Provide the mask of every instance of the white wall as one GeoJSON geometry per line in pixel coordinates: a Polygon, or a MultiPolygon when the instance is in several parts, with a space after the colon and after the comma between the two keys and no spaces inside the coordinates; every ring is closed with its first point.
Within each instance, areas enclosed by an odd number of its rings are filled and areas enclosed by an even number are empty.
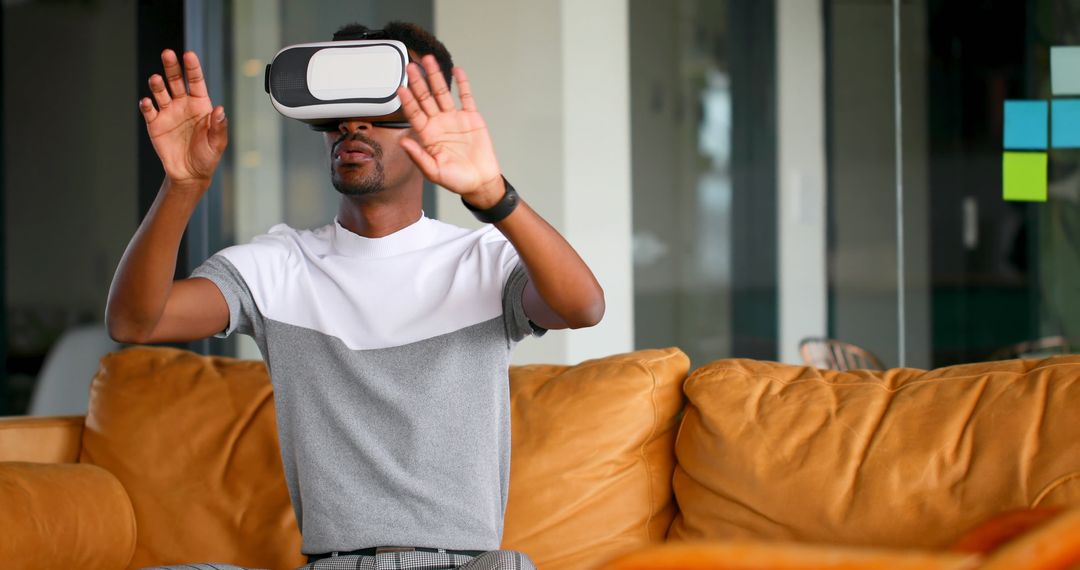
{"type": "MultiPolygon", "coordinates": [[[[593,270],[605,291],[607,311],[602,323],[590,329],[553,332],[541,339],[529,339],[517,347],[514,362],[570,363],[633,349],[633,287],[631,259],[631,218],[628,31],[626,0],[528,2],[521,0],[435,0],[435,33],[451,51],[456,64],[467,70],[480,110],[488,123],[503,171],[527,202],[567,238],[593,270]]],[[[439,193],[438,214],[442,220],[469,227],[477,225],[454,194],[444,191],[439,193]]]]}
{"type": "Polygon", "coordinates": [[[824,337],[827,333],[826,189],[825,118],[825,59],[821,0],[777,0],[777,153],[779,257],[779,341],[781,362],[801,363],[797,344],[804,337],[824,337]]]}

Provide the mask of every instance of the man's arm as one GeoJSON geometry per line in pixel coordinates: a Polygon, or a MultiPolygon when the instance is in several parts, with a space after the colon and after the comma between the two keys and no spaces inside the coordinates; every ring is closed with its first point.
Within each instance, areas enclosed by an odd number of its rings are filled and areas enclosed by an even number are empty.
{"type": "MultiPolygon", "coordinates": [[[[524,202],[520,201],[512,213],[495,225],[515,247],[530,276],[523,294],[524,311],[532,322],[546,329],[581,328],[593,326],[600,322],[605,310],[603,291],[592,272],[564,237],[524,202]]],[[[484,209],[485,205],[469,202],[475,206],[484,209]]],[[[502,198],[499,193],[495,200],[502,198]]]]}
{"type": "MultiPolygon", "coordinates": [[[[401,144],[428,179],[460,195],[475,208],[486,209],[499,202],[506,190],[484,120],[477,111],[468,80],[463,70],[454,67],[454,77],[458,82],[462,108],[457,108],[444,77],[434,57],[427,55],[422,58],[426,79],[415,64],[408,65],[409,87],[397,90],[404,111],[417,139],[404,138],[401,144]]],[[[537,325],[550,329],[589,327],[597,324],[603,316],[605,305],[603,291],[589,268],[565,239],[522,200],[510,215],[495,225],[514,246],[531,278],[522,296],[526,315],[537,325]]]]}
{"type": "Polygon", "coordinates": [[[229,320],[228,306],[218,287],[206,279],[189,279],[173,282],[178,249],[183,232],[198,202],[209,187],[213,173],[227,145],[226,122],[223,107],[212,107],[198,59],[192,51],[184,54],[184,71],[174,52],[167,50],[161,55],[166,79],[156,74],[148,80],[156,107],[148,97],[139,102],[150,138],[166,172],[166,177],[152,206],[125,251],[111,285],[106,312],[106,322],[111,338],[121,342],[144,343],[192,340],[209,336],[225,329],[229,320]],[[189,88],[184,83],[185,71],[189,88]]]}

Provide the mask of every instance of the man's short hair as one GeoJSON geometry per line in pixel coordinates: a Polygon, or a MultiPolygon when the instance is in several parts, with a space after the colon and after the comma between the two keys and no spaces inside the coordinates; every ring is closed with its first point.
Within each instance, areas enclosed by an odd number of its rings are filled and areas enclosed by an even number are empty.
{"type": "Polygon", "coordinates": [[[333,41],[359,40],[366,39],[388,39],[400,41],[408,48],[414,51],[421,56],[430,54],[435,57],[448,85],[451,83],[453,63],[450,54],[444,45],[432,34],[421,26],[412,23],[399,21],[390,21],[380,30],[374,30],[358,23],[347,24],[333,34],[333,41]]]}

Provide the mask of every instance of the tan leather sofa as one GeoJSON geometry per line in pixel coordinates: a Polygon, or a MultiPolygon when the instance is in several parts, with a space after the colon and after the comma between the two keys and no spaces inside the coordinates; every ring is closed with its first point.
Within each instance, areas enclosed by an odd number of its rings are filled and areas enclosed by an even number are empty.
{"type": "MultiPolygon", "coordinates": [[[[750,360],[721,360],[698,368],[687,378],[689,363],[682,351],[667,348],[617,355],[572,366],[530,365],[511,369],[513,451],[504,547],[526,551],[542,569],[595,568],[626,554],[692,546],[719,563],[749,549],[780,566],[781,557],[806,560],[821,549],[875,549],[895,564],[845,567],[937,567],[925,561],[978,523],[1006,510],[1052,505],[1080,507],[1080,357],[976,364],[933,370],[839,373],[750,360]],[[752,544],[789,545],[761,549],[752,544]]],[[[281,470],[270,386],[262,363],[201,356],[166,348],[132,348],[106,356],[92,384],[89,413],[83,418],[0,418],[0,567],[117,569],[195,562],[225,562],[256,568],[286,569],[301,566],[300,540],[281,470]]],[[[942,567],[972,567],[977,559],[951,556],[942,567]]],[[[689,567],[658,563],[654,555],[644,567],[689,567]]]]}

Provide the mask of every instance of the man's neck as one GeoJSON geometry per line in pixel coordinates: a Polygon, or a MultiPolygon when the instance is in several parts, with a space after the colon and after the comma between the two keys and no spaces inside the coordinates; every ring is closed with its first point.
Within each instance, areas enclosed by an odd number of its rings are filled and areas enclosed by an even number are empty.
{"type": "Polygon", "coordinates": [[[398,200],[384,201],[372,196],[343,196],[339,206],[338,221],[346,229],[365,238],[380,238],[391,234],[411,225],[420,219],[422,212],[422,206],[419,200],[398,200]]]}

